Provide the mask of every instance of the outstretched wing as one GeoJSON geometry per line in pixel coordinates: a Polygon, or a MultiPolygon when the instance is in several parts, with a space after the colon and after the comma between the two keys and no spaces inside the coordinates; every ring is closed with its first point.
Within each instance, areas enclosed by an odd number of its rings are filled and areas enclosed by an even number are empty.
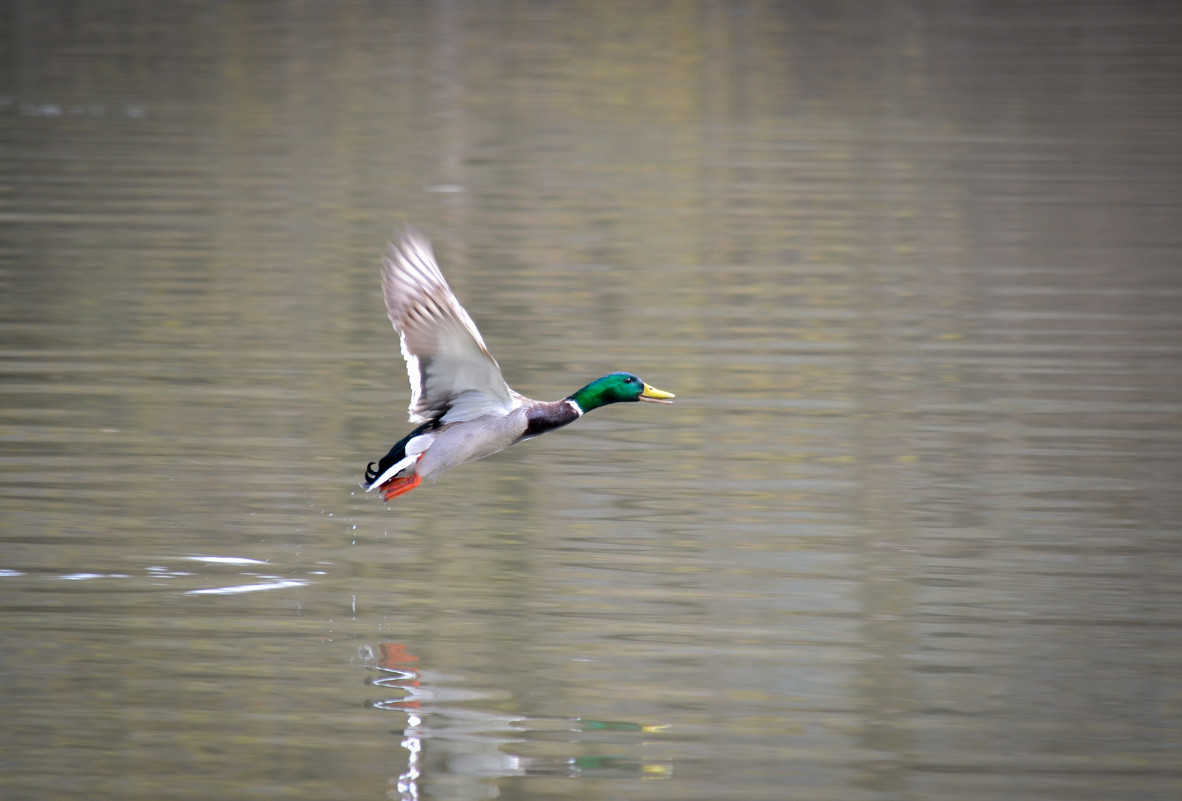
{"type": "Polygon", "coordinates": [[[412,393],[409,409],[410,421],[420,423],[441,419],[444,423],[470,420],[486,414],[507,414],[519,403],[503,378],[499,366],[488,350],[475,324],[456,298],[436,263],[428,239],[412,231],[404,231],[383,258],[382,283],[385,302],[390,320],[401,339],[401,350],[406,362],[412,393]]]}

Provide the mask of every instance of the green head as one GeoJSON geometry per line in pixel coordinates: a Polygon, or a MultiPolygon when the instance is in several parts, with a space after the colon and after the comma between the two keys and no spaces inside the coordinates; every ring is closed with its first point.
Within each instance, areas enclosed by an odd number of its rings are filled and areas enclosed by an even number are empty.
{"type": "Polygon", "coordinates": [[[569,396],[568,400],[574,401],[584,413],[612,403],[643,401],[670,403],[674,395],[652,387],[633,374],[622,372],[616,372],[597,379],[569,396]]]}

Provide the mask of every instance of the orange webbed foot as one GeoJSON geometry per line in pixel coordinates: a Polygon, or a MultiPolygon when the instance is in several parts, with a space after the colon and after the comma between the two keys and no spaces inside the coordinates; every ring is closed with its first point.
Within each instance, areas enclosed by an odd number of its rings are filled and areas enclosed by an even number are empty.
{"type": "Polygon", "coordinates": [[[416,473],[412,473],[411,475],[392,479],[388,482],[380,487],[385,501],[389,501],[397,497],[407,493],[419,486],[421,482],[421,477],[416,473]]]}

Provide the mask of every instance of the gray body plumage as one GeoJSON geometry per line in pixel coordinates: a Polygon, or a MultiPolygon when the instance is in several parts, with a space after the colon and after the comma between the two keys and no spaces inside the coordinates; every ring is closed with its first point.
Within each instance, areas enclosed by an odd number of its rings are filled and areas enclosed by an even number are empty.
{"type": "Polygon", "coordinates": [[[445,425],[434,431],[424,433],[407,443],[407,455],[417,452],[424,453],[413,469],[425,480],[430,480],[455,467],[492,455],[521,441],[569,423],[578,418],[578,408],[566,400],[549,403],[522,399],[523,403],[506,416],[488,415],[468,421],[445,425]]]}

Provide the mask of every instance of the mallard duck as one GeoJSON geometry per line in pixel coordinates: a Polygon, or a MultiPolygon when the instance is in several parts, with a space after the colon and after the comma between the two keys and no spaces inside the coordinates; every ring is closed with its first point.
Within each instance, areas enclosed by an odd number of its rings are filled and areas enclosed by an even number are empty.
{"type": "Polygon", "coordinates": [[[673,394],[652,387],[631,373],[617,372],[603,376],[561,400],[548,402],[527,398],[508,387],[497,362],[489,352],[474,322],[458,301],[436,263],[428,239],[409,230],[388,246],[381,274],[384,299],[389,317],[400,338],[411,386],[409,420],[419,425],[396,443],[382,459],[367,466],[363,488],[381,491],[387,501],[411,491],[425,479],[434,479],[453,468],[496,453],[515,444],[569,424],[593,410],[612,403],[642,401],[672,403],[673,394]]]}

